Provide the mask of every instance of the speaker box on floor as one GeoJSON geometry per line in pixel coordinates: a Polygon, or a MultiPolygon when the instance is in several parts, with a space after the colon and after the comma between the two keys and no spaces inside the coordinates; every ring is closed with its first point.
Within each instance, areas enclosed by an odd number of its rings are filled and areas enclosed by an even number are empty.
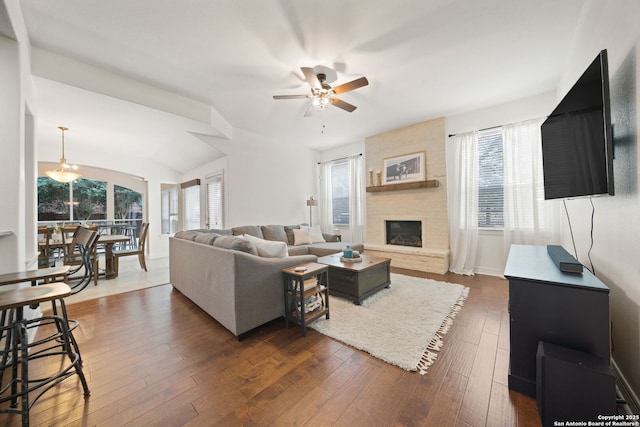
{"type": "Polygon", "coordinates": [[[616,415],[616,402],[615,377],[608,360],[604,360],[589,354],[541,341],[538,345],[536,360],[537,365],[536,378],[536,394],[539,412],[543,426],[553,426],[555,421],[561,422],[574,421],[579,422],[598,421],[598,415],[616,415]]]}

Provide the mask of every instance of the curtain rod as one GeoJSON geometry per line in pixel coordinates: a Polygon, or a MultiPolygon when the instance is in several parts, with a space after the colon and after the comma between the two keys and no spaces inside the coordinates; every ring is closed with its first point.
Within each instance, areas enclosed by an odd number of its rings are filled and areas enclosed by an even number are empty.
{"type": "MultiPolygon", "coordinates": [[[[517,122],[513,122],[511,123],[498,125],[485,128],[477,130],[479,132],[493,129],[501,127],[515,124],[520,123],[524,123],[530,121],[544,119],[548,118],[550,116],[542,116],[544,117],[540,117],[517,122]]],[[[448,137],[453,137],[457,135],[458,134],[449,134],[448,137]]],[[[473,131],[468,131],[468,132],[472,132],[473,131]]],[[[468,133],[467,132],[463,132],[466,133],[468,133]]]]}
{"type": "MultiPolygon", "coordinates": [[[[481,129],[480,129],[476,131],[480,132],[492,129],[498,128],[505,125],[496,125],[498,126],[494,126],[481,129]]],[[[449,134],[448,137],[454,137],[458,134],[449,134]]],[[[467,131],[470,132],[474,132],[472,131],[467,131]]],[[[466,133],[468,132],[463,132],[466,133]]]]}
{"type": "Polygon", "coordinates": [[[317,162],[318,165],[325,163],[329,163],[341,160],[343,160],[359,156],[362,156],[362,153],[359,153],[359,154],[351,156],[344,157],[331,160],[323,162],[317,162]]]}

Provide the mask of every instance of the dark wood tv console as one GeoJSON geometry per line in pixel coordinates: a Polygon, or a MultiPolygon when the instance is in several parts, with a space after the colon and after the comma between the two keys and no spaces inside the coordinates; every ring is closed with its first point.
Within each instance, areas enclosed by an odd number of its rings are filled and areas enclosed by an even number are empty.
{"type": "Polygon", "coordinates": [[[512,245],[509,254],[504,274],[509,280],[510,346],[510,365],[508,379],[509,389],[536,398],[536,355],[538,343],[542,341],[590,354],[603,360],[608,366],[610,362],[610,337],[609,288],[586,269],[580,274],[563,273],[556,266],[547,254],[546,246],[512,245]]]}

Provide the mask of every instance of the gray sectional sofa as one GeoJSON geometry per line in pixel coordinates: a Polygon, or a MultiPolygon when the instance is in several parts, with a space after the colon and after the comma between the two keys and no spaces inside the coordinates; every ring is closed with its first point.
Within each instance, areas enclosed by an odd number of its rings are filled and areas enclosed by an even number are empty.
{"type": "MultiPolygon", "coordinates": [[[[300,244],[294,240],[294,230],[300,226],[269,225],[236,227],[229,230],[193,230],[180,232],[170,239],[170,280],[174,288],[190,299],[240,339],[244,338],[251,330],[284,315],[284,301],[281,269],[295,265],[315,261],[318,257],[340,252],[347,243],[337,242],[337,236],[324,234],[324,242],[300,244]],[[276,253],[284,246],[286,256],[276,253]]],[[[352,244],[354,250],[363,251],[363,245],[352,244]]]]}

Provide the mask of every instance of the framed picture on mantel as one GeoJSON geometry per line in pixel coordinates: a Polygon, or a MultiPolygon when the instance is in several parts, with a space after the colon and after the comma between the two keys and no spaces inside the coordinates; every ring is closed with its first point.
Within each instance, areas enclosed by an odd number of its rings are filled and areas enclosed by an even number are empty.
{"type": "Polygon", "coordinates": [[[422,181],[426,180],[426,151],[407,154],[395,157],[385,158],[383,168],[383,185],[422,181]]]}

